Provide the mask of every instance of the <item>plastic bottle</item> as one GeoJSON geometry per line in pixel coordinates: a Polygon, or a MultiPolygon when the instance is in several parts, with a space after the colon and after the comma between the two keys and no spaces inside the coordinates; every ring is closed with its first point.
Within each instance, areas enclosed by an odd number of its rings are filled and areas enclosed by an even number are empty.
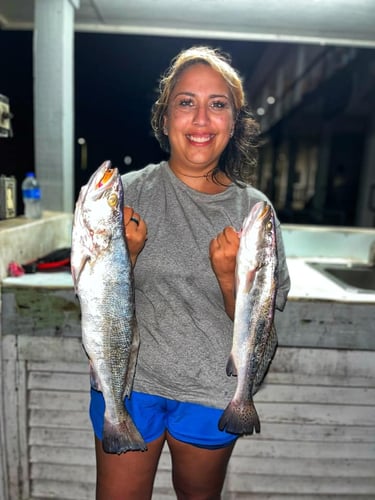
{"type": "Polygon", "coordinates": [[[35,219],[41,218],[42,214],[41,201],[41,192],[40,187],[36,178],[33,172],[28,172],[26,176],[22,183],[22,194],[24,206],[24,213],[25,217],[35,219]]]}

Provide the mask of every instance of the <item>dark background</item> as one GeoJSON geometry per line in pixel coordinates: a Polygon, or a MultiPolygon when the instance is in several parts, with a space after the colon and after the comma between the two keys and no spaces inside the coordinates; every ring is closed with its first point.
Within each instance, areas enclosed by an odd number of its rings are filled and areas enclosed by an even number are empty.
{"type": "MultiPolygon", "coordinates": [[[[192,45],[204,44],[220,48],[231,55],[233,65],[239,70],[245,81],[251,74],[265,47],[266,43],[181,38],[75,33],[75,196],[91,174],[107,158],[123,172],[138,169],[151,162],[157,162],[165,157],[151,131],[150,120],[150,111],[155,98],[160,75],[166,70],[170,61],[179,51],[192,45]],[[87,142],[87,169],[81,170],[81,147],[76,140],[82,136],[87,142]],[[124,156],[133,158],[129,167],[124,164],[124,156]]],[[[32,57],[33,31],[0,31],[0,43],[2,58],[0,73],[0,93],[9,97],[13,118],[12,122],[14,137],[9,139],[0,139],[0,174],[16,176],[19,187],[26,172],[35,170],[34,159],[33,100],[33,64],[32,57]]],[[[22,201],[18,199],[18,213],[22,213],[22,201]]],[[[20,186],[18,192],[20,198],[20,186]]]]}

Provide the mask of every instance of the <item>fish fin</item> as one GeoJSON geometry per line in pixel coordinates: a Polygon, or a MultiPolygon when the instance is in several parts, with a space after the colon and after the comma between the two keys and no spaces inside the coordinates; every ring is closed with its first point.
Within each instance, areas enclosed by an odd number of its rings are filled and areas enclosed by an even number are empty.
{"type": "Polygon", "coordinates": [[[137,361],[140,341],[140,336],[136,318],[134,318],[134,324],[132,329],[133,333],[133,338],[128,361],[128,365],[125,380],[124,387],[123,398],[127,397],[130,398],[132,390],[137,361]]]}
{"type": "Polygon", "coordinates": [[[82,344],[82,347],[89,361],[89,368],[90,384],[92,388],[93,389],[97,391],[102,392],[100,381],[98,376],[97,375],[94,365],[89,356],[85,348],[84,344],[82,344]]]}
{"type": "Polygon", "coordinates": [[[89,253],[81,249],[79,253],[78,250],[71,252],[71,273],[74,287],[76,290],[82,272],[85,267],[87,262],[90,261],[90,257],[89,253]]]}
{"type": "Polygon", "coordinates": [[[246,278],[245,287],[244,289],[246,293],[249,293],[251,289],[252,288],[256,273],[256,269],[250,269],[246,274],[246,278]]]}
{"type": "Polygon", "coordinates": [[[90,360],[90,358],[84,345],[85,344],[81,344],[84,352],[89,360],[90,360]]]}
{"type": "Polygon", "coordinates": [[[237,369],[235,364],[233,355],[231,353],[228,359],[226,368],[226,372],[228,376],[237,376],[237,369]]]}
{"type": "Polygon", "coordinates": [[[256,394],[260,388],[268,372],[275,355],[278,343],[277,335],[275,326],[276,325],[272,324],[271,331],[267,341],[265,349],[264,354],[260,363],[254,379],[252,395],[256,394]]]}
{"type": "Polygon", "coordinates": [[[120,454],[129,451],[143,451],[147,450],[147,446],[138,430],[134,424],[130,416],[127,412],[124,412],[124,418],[119,423],[115,424],[112,423],[105,418],[104,421],[102,446],[104,451],[107,453],[116,454],[120,454]]]}
{"type": "Polygon", "coordinates": [[[258,415],[252,400],[240,401],[239,402],[232,400],[227,407],[221,417],[218,424],[219,430],[240,435],[252,435],[255,429],[255,433],[260,433],[260,423],[258,415]]]}
{"type": "Polygon", "coordinates": [[[90,361],[89,365],[90,381],[91,388],[97,391],[102,392],[102,390],[99,378],[95,370],[93,363],[90,361]]]}

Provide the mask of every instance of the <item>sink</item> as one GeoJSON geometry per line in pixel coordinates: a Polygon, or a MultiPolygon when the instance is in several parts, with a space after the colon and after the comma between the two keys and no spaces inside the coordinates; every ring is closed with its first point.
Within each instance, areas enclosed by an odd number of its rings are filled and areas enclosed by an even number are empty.
{"type": "Polygon", "coordinates": [[[375,292],[375,266],[372,266],[364,264],[340,264],[324,263],[308,262],[309,265],[337,283],[341,286],[357,292],[375,292]]]}

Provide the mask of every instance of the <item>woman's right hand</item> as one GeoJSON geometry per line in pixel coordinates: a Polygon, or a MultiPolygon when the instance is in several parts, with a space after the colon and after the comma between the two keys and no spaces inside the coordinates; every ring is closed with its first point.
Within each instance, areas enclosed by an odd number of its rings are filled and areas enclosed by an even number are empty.
{"type": "Polygon", "coordinates": [[[235,278],[236,258],[239,247],[239,233],[232,227],[227,225],[222,232],[217,235],[217,237],[211,240],[209,248],[209,256],[212,268],[215,274],[222,292],[224,301],[225,309],[229,317],[233,320],[234,316],[235,302],[235,278]]]}
{"type": "Polygon", "coordinates": [[[124,218],[125,234],[127,242],[129,252],[132,264],[134,266],[136,262],[137,258],[139,254],[143,248],[147,239],[147,226],[144,220],[141,218],[139,214],[134,211],[134,209],[128,206],[124,206],[124,218]]]}

